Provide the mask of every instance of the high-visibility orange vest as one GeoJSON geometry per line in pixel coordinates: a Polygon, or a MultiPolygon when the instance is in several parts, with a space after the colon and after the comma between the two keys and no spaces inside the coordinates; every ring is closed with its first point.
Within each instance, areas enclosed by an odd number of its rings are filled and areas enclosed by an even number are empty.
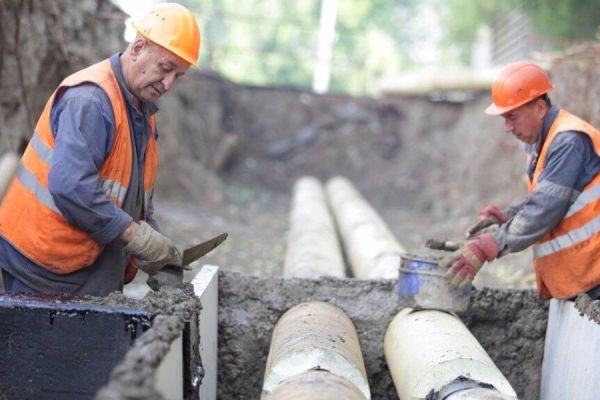
{"type": "MultiPolygon", "coordinates": [[[[588,290],[600,284],[600,173],[586,185],[558,225],[536,242],[533,246],[534,265],[540,298],[547,299],[553,297],[559,299],[566,299],[588,290]]],[[[577,131],[587,134],[593,144],[595,152],[600,156],[600,132],[588,123],[564,110],[560,110],[549,131],[540,153],[532,179],[529,183],[529,193],[534,190],[545,163],[546,157],[551,144],[558,133],[566,131],[577,131]]]]}
{"type": "MultiPolygon", "coordinates": [[[[121,208],[130,184],[134,149],[128,119],[126,103],[108,58],[66,78],[50,97],[38,121],[32,137],[21,159],[19,168],[0,206],[0,234],[30,260],[56,274],[67,274],[93,264],[103,250],[103,245],[99,244],[86,232],[68,223],[54,202],[48,188],[48,177],[56,141],[52,133],[50,113],[58,90],[87,82],[95,83],[105,91],[111,103],[115,121],[115,135],[112,148],[99,171],[99,185],[111,201],[121,208]]],[[[146,148],[143,178],[145,200],[143,214],[146,213],[148,202],[153,190],[158,164],[158,151],[156,142],[155,119],[153,115],[149,120],[152,131],[146,148]]],[[[125,281],[132,279],[135,274],[135,265],[132,261],[127,267],[125,281]]]]}

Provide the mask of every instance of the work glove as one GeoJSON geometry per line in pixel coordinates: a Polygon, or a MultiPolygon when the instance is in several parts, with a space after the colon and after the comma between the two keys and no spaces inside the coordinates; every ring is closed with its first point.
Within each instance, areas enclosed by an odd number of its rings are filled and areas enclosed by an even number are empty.
{"type": "Polygon", "coordinates": [[[140,221],[140,227],[131,241],[124,247],[123,252],[126,256],[132,256],[136,257],[136,264],[139,269],[149,274],[156,272],[168,264],[181,265],[181,254],[172,241],[154,229],[144,221],[140,221]]]}
{"type": "Polygon", "coordinates": [[[183,281],[183,275],[184,273],[181,267],[171,265],[167,265],[162,269],[150,274],[146,282],[151,289],[157,291],[162,287],[177,287],[181,285],[183,281]]]}
{"type": "Polygon", "coordinates": [[[486,261],[492,261],[498,256],[499,248],[493,235],[485,233],[477,236],[472,240],[466,242],[464,246],[440,262],[440,266],[448,268],[446,277],[452,285],[458,289],[461,289],[471,284],[476,275],[486,261]]]}
{"type": "Polygon", "coordinates": [[[490,226],[495,225],[500,225],[506,222],[508,218],[499,208],[493,205],[488,205],[480,212],[478,221],[469,228],[466,235],[467,239],[471,238],[484,229],[490,226]]]}

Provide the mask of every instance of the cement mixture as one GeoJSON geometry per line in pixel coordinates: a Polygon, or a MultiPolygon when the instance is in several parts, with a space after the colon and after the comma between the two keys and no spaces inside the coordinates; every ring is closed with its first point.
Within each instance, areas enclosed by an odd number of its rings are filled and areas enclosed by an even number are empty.
{"type": "MultiPolygon", "coordinates": [[[[394,315],[403,308],[396,300],[393,280],[367,280],[324,278],[319,280],[303,279],[262,278],[229,271],[221,271],[219,277],[219,345],[218,398],[225,400],[255,399],[259,398],[273,328],[281,315],[291,307],[305,301],[322,301],[332,303],[344,310],[354,323],[360,340],[373,399],[393,399],[397,397],[383,354],[383,338],[388,325],[394,315]]],[[[521,400],[537,400],[547,314],[547,305],[538,299],[534,291],[482,289],[474,292],[470,306],[466,312],[460,316],[513,386],[521,400]]]]}
{"type": "Polygon", "coordinates": [[[171,344],[182,332],[186,322],[194,321],[202,308],[199,299],[193,295],[193,289],[190,284],[186,284],[179,288],[162,288],[157,292],[150,291],[142,300],[129,299],[120,293],[114,293],[105,298],[101,298],[86,296],[82,301],[98,304],[128,306],[148,310],[156,315],[153,320],[152,327],[145,332],[135,343],[122,362],[113,369],[109,383],[96,394],[95,400],[163,400],[163,396],[155,389],[155,371],[169,350],[171,344]]]}
{"type": "Polygon", "coordinates": [[[580,314],[587,317],[598,324],[600,324],[600,300],[593,300],[586,294],[580,294],[576,299],[575,305],[576,309],[580,312],[580,314]]]}

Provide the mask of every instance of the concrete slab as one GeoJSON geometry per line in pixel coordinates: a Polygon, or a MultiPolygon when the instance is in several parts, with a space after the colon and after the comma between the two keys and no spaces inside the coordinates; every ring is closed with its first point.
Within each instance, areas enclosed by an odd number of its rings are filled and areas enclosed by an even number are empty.
{"type": "Polygon", "coordinates": [[[179,400],[183,398],[184,389],[183,386],[183,348],[182,335],[181,335],[171,343],[169,351],[163,359],[157,369],[156,374],[156,388],[166,400],[179,400]]]}
{"type": "Polygon", "coordinates": [[[217,389],[217,374],[218,314],[218,267],[211,265],[204,265],[200,271],[191,282],[194,288],[195,295],[199,298],[203,307],[199,317],[200,355],[202,362],[202,366],[204,373],[199,389],[199,397],[203,400],[212,400],[216,399],[217,389]]]}

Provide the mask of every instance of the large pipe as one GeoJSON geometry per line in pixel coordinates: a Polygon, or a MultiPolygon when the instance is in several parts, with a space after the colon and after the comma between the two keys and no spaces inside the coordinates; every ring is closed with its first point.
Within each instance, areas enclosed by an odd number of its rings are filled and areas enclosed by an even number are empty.
{"type": "Polygon", "coordinates": [[[267,396],[265,400],[314,400],[317,393],[319,400],[365,400],[363,393],[359,391],[357,387],[347,380],[328,371],[316,370],[312,370],[291,377],[282,382],[271,392],[267,396]]]}
{"type": "Polygon", "coordinates": [[[345,268],[340,246],[333,218],[330,212],[323,187],[320,181],[313,177],[305,176],[297,181],[294,187],[290,219],[290,226],[283,272],[284,277],[292,277],[315,278],[326,275],[341,277],[345,277],[345,268]]]}
{"type": "Polygon", "coordinates": [[[457,400],[469,398],[474,400],[493,399],[517,399],[516,394],[510,384],[495,365],[489,356],[459,318],[445,312],[430,310],[416,312],[407,307],[397,314],[388,327],[384,339],[384,352],[398,395],[402,400],[425,399],[428,394],[445,391],[463,377],[469,377],[461,382],[463,386],[449,391],[449,394],[438,398],[457,400]]]}
{"type": "MultiPolygon", "coordinates": [[[[280,386],[282,382],[294,376],[313,370],[324,370],[343,378],[355,386],[365,399],[370,399],[370,392],[358,336],[352,322],[344,312],[334,305],[321,302],[302,303],[290,309],[280,318],[273,332],[264,378],[262,393],[263,398],[280,386]]],[[[313,395],[319,394],[321,385],[315,385],[312,391],[313,395]]],[[[280,388],[279,392],[282,399],[287,392],[280,388]]]]}
{"type": "Polygon", "coordinates": [[[367,279],[374,279],[378,278],[395,279],[398,275],[398,268],[400,264],[400,254],[406,252],[385,223],[377,213],[354,187],[348,179],[341,177],[336,177],[329,180],[326,186],[327,193],[335,216],[346,253],[350,263],[353,274],[356,278],[367,279]]]}

